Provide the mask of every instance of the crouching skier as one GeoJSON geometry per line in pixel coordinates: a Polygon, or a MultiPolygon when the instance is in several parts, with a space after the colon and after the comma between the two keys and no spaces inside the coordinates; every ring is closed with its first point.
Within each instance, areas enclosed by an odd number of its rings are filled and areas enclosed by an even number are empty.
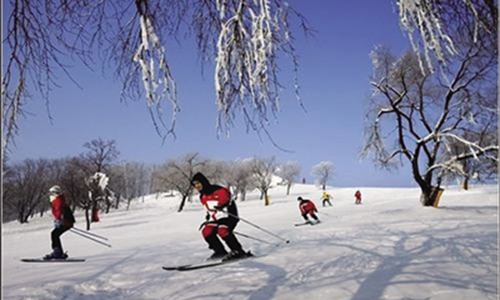
{"type": "Polygon", "coordinates": [[[297,199],[299,202],[299,207],[301,214],[304,219],[306,223],[315,224],[320,223],[320,221],[316,214],[318,211],[315,205],[311,200],[305,199],[299,196],[297,199]],[[313,223],[309,220],[308,215],[310,215],[316,222],[317,223],[313,223]]]}
{"type": "Polygon", "coordinates": [[[214,251],[209,259],[221,259],[224,261],[252,256],[251,252],[245,252],[233,232],[234,229],[239,221],[237,209],[235,202],[231,199],[231,195],[228,189],[217,185],[212,185],[206,177],[201,173],[196,173],[192,178],[191,183],[196,190],[200,193],[200,200],[206,211],[206,220],[201,226],[202,234],[210,249],[214,251]],[[221,242],[219,236],[222,238],[231,251],[228,253],[221,242]],[[222,209],[227,209],[228,216],[224,216],[222,209]]]}
{"type": "Polygon", "coordinates": [[[60,238],[60,236],[68,230],[72,228],[75,222],[73,214],[68,206],[65,201],[65,196],[63,192],[60,187],[56,185],[49,189],[49,198],[51,203],[51,207],[54,224],[54,228],[51,233],[51,239],[52,253],[45,255],[44,258],[45,260],[56,259],[66,259],[68,256],[63,250],[60,238]]]}

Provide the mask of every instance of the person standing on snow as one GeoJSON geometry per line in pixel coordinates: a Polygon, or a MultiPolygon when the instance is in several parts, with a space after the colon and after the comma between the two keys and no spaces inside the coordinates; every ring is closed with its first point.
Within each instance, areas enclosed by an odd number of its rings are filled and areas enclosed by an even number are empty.
{"type": "Polygon", "coordinates": [[[70,209],[65,200],[65,196],[63,192],[59,186],[55,185],[49,189],[49,197],[51,204],[52,215],[54,222],[54,228],[51,233],[51,241],[52,253],[45,255],[43,259],[64,259],[68,257],[67,254],[64,253],[61,242],[60,237],[63,233],[72,228],[75,222],[73,214],[70,209]]]}
{"type": "Polygon", "coordinates": [[[322,203],[323,207],[325,207],[327,202],[330,205],[328,206],[332,206],[331,201],[330,203],[331,195],[326,191],[324,191],[322,197],[322,203]]]}
{"type": "Polygon", "coordinates": [[[355,204],[361,204],[362,200],[362,196],[360,191],[358,189],[355,193],[355,204]]]}
{"type": "Polygon", "coordinates": [[[206,177],[201,173],[196,173],[192,178],[191,183],[196,190],[200,193],[200,201],[206,211],[206,220],[201,226],[202,234],[210,249],[214,251],[210,258],[213,259],[223,258],[223,260],[227,260],[247,257],[252,255],[250,252],[245,252],[233,232],[239,220],[236,204],[231,198],[230,191],[226,188],[216,185],[212,185],[206,177]],[[225,249],[218,236],[222,238],[231,251],[229,254],[225,249]],[[228,216],[223,215],[223,209],[227,209],[228,216]]]}
{"type": "Polygon", "coordinates": [[[300,196],[296,199],[301,202],[299,202],[299,208],[302,216],[305,220],[307,224],[312,222],[308,219],[308,215],[309,215],[317,222],[315,223],[320,223],[320,221],[316,214],[318,211],[315,205],[311,200],[305,199],[304,199],[300,196]]]}

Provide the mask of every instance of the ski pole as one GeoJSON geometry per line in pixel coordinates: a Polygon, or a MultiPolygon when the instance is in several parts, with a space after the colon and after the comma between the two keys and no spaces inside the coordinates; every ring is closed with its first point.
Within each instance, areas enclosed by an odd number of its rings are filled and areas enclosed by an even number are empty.
{"type": "Polygon", "coordinates": [[[338,217],[327,213],[321,212],[317,212],[322,215],[325,215],[336,218],[338,217]]]}
{"type": "Polygon", "coordinates": [[[278,239],[283,241],[288,244],[290,241],[283,238],[267,230],[240,217],[228,212],[224,211],[226,214],[235,218],[237,218],[242,221],[250,225],[267,233],[273,236],[278,239]]]}
{"type": "Polygon", "coordinates": [[[239,232],[234,231],[233,233],[240,236],[250,239],[251,239],[267,244],[278,246],[279,245],[274,244],[270,242],[253,237],[239,232]]]}
{"type": "Polygon", "coordinates": [[[91,237],[83,234],[77,231],[71,230],[69,231],[75,234],[80,235],[80,236],[95,242],[102,245],[106,246],[110,248],[113,247],[109,244],[104,242],[91,237]]]}
{"type": "Polygon", "coordinates": [[[72,227],[72,229],[82,233],[85,234],[92,236],[96,238],[108,241],[108,238],[107,238],[103,236],[98,235],[94,233],[89,232],[76,227],[72,227]]]}

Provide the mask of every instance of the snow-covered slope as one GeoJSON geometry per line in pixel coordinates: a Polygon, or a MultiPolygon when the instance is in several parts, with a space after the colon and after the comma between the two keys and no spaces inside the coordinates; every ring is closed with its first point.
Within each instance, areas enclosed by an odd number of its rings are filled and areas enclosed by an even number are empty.
{"type": "MultiPolygon", "coordinates": [[[[101,222],[93,225],[92,232],[109,237],[114,248],[107,248],[89,241],[69,232],[62,236],[63,245],[72,257],[86,257],[86,263],[46,264],[29,264],[18,261],[24,257],[38,257],[50,251],[51,216],[37,217],[24,226],[14,222],[2,225],[2,273],[3,299],[76,299],[81,300],[122,299],[249,299],[256,300],[279,299],[341,299],[360,300],[389,299],[498,299],[498,186],[473,187],[469,192],[451,188],[446,190],[438,208],[424,208],[420,205],[418,188],[362,188],[363,205],[354,205],[354,188],[331,188],[333,207],[321,207],[320,196],[322,192],[312,185],[295,184],[287,197],[285,187],[279,186],[270,190],[271,205],[265,208],[257,193],[247,194],[247,201],[238,203],[241,217],[291,242],[288,244],[244,222],[240,222],[236,231],[265,240],[272,244],[239,237],[245,249],[250,249],[259,257],[218,267],[181,273],[162,271],[161,266],[202,261],[211,254],[197,229],[205,215],[197,202],[188,203],[183,213],[177,213],[178,198],[152,195],[134,203],[129,211],[121,210],[101,215],[101,222]],[[301,221],[296,199],[298,195],[315,200],[322,221],[321,225],[294,227],[294,223],[301,221]]],[[[77,213],[77,227],[84,228],[84,217],[77,213]]]]}

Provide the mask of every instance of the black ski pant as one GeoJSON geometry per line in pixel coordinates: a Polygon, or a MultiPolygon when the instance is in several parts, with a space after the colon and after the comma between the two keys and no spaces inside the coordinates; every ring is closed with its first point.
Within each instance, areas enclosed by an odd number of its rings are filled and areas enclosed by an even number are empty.
{"type": "Polygon", "coordinates": [[[223,218],[217,221],[210,235],[206,236],[205,239],[208,244],[210,249],[217,253],[222,253],[226,252],[226,251],[218,236],[218,232],[223,228],[227,228],[228,234],[222,238],[229,248],[234,252],[242,252],[243,250],[241,245],[234,234],[233,231],[239,221],[238,219],[229,217],[227,218],[223,218]]]}
{"type": "Polygon", "coordinates": [[[63,250],[62,245],[60,240],[60,236],[65,232],[71,228],[71,227],[66,226],[62,225],[58,227],[56,227],[54,228],[51,233],[51,243],[52,249],[60,249],[61,251],[63,250]]]}
{"type": "Polygon", "coordinates": [[[305,220],[306,222],[309,221],[308,216],[309,213],[313,219],[317,221],[318,221],[318,217],[316,216],[314,212],[308,212],[303,214],[302,215],[302,216],[305,220]]]}

